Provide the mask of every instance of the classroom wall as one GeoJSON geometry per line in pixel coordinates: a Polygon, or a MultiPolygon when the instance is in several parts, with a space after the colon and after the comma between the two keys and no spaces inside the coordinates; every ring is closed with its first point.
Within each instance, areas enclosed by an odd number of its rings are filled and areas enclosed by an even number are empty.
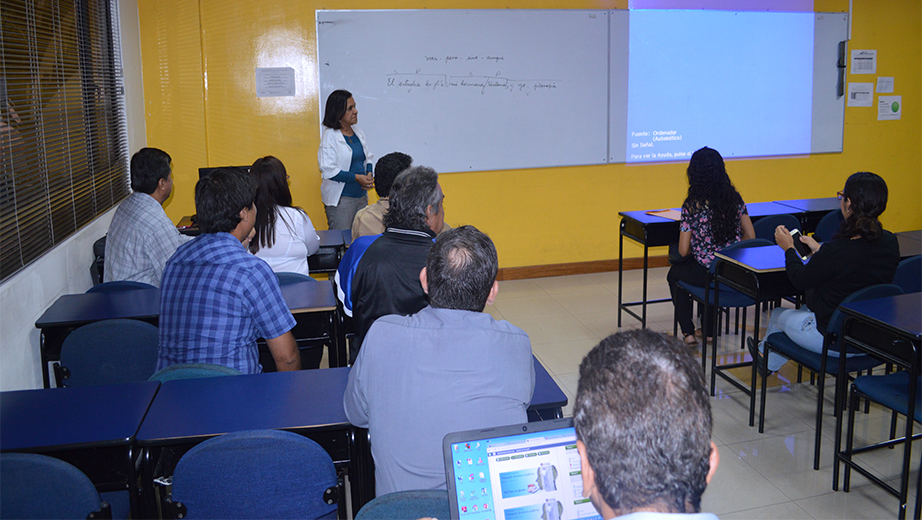
{"type": "MultiPolygon", "coordinates": [[[[93,285],[89,269],[93,259],[92,244],[106,233],[115,209],[113,208],[101,215],[23,270],[0,284],[0,391],[42,388],[42,371],[40,363],[39,332],[33,325],[47,308],[63,294],[82,293],[93,285]]],[[[134,0],[119,0],[119,21],[122,43],[129,149],[136,150],[145,146],[145,135],[141,79],[139,30],[137,4],[134,0]]]]}
{"type": "MultiPolygon", "coordinates": [[[[175,221],[194,212],[193,189],[199,167],[250,164],[258,157],[273,154],[287,165],[295,204],[303,206],[319,229],[327,228],[319,193],[320,177],[316,161],[321,113],[317,90],[315,9],[494,8],[626,8],[626,1],[574,2],[556,0],[505,2],[470,0],[459,2],[404,0],[305,1],[261,0],[139,0],[148,144],[163,148],[173,156],[177,192],[166,213],[175,221]],[[294,67],[298,91],[296,97],[259,99],[255,97],[254,71],[256,67],[294,67]]],[[[618,211],[680,206],[686,192],[685,162],[649,165],[608,165],[442,174],[440,180],[446,195],[446,220],[452,225],[473,224],[490,234],[497,246],[501,268],[617,259],[618,211]]],[[[887,178],[891,191],[890,207],[882,220],[894,231],[922,228],[920,211],[922,155],[920,26],[922,22],[919,2],[904,0],[855,0],[851,49],[877,49],[879,60],[877,75],[895,77],[895,94],[903,95],[903,120],[877,122],[875,108],[846,108],[844,153],[765,159],[728,161],[728,172],[746,201],[754,201],[833,196],[851,172],[869,169],[887,178]]],[[[816,0],[816,11],[848,11],[846,0],[816,0]]],[[[604,110],[603,100],[586,99],[586,110],[604,110]]],[[[625,257],[642,256],[642,248],[627,243],[625,257]]],[[[378,157],[393,150],[375,150],[375,136],[368,135],[369,147],[378,157]]],[[[858,81],[874,81],[875,77],[864,75],[858,81]]]]}

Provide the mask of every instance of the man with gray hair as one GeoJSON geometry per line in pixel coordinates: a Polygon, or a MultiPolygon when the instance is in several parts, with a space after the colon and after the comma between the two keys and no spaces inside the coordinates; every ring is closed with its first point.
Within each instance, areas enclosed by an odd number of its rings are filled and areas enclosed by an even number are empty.
{"type": "Polygon", "coordinates": [[[580,375],[574,409],[574,424],[576,431],[584,497],[588,497],[604,520],[622,516],[634,520],[665,520],[670,518],[688,520],[716,520],[716,515],[699,513],[701,497],[718,466],[719,458],[717,447],[711,440],[712,420],[710,403],[702,369],[679,340],[672,336],[641,329],[617,333],[606,338],[585,357],[580,366],[580,375]]]}
{"type": "Polygon", "coordinates": [[[508,322],[496,320],[482,310],[493,302],[498,291],[496,276],[498,267],[496,250],[490,238],[471,226],[461,226],[439,235],[417,280],[429,296],[430,305],[410,316],[384,315],[372,325],[350,374],[344,397],[345,416],[356,426],[369,429],[375,466],[377,496],[407,489],[446,489],[445,472],[441,448],[443,438],[447,433],[526,422],[534,386],[534,369],[530,341],[526,333],[508,322]]]}
{"type": "Polygon", "coordinates": [[[356,333],[351,356],[354,360],[368,330],[377,318],[390,314],[409,315],[417,312],[427,305],[428,301],[419,280],[419,273],[424,266],[434,238],[442,229],[444,218],[443,194],[438,182],[438,175],[432,168],[417,166],[408,169],[398,175],[391,188],[389,209],[384,219],[385,233],[370,245],[360,259],[352,280],[352,302],[356,333]]]}

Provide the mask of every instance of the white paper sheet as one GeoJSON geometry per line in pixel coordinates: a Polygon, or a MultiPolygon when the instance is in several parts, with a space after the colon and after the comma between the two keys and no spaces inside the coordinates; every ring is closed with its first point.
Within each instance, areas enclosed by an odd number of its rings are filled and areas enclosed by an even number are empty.
{"type": "Polygon", "coordinates": [[[894,77],[878,77],[877,81],[876,92],[879,93],[894,93],[894,77]]]}
{"type": "Polygon", "coordinates": [[[873,107],[873,95],[874,83],[856,83],[850,82],[848,85],[848,91],[847,106],[852,107],[873,107]]]}
{"type": "Polygon", "coordinates": [[[273,68],[256,68],[255,72],[257,96],[258,98],[269,97],[289,97],[295,95],[295,84],[294,69],[290,67],[275,67],[273,68]]]}
{"type": "Polygon", "coordinates": [[[878,96],[878,120],[900,120],[902,107],[901,96],[878,96]]]}
{"type": "Polygon", "coordinates": [[[876,74],[876,58],[877,50],[851,50],[851,63],[850,74],[876,74]]]}

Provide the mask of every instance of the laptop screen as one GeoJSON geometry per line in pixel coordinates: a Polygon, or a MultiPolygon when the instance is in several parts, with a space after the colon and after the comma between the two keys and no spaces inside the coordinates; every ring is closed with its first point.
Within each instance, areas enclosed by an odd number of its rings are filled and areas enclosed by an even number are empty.
{"type": "Polygon", "coordinates": [[[443,445],[452,518],[456,520],[567,520],[579,518],[602,519],[588,499],[582,496],[582,479],[575,432],[570,418],[556,420],[450,434],[445,439],[443,445]]]}

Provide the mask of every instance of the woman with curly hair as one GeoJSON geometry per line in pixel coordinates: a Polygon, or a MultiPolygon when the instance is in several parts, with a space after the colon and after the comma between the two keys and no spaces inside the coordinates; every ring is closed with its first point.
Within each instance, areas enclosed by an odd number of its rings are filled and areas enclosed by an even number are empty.
{"type": "MultiPolygon", "coordinates": [[[[807,350],[822,354],[823,334],[834,311],[845,298],[856,291],[872,285],[892,282],[900,259],[898,240],[893,234],[883,229],[878,217],[886,210],[889,189],[881,176],[868,172],[857,172],[848,178],[842,191],[837,193],[844,219],[837,233],[828,241],[821,245],[810,237],[803,236],[800,241],[808,245],[813,253],[808,263],[804,264],[795,250],[792,235],[783,225],[775,229],[775,241],[785,252],[787,274],[794,287],[805,291],[805,305],[798,309],[776,307],[771,314],[764,338],[776,332],[784,332],[793,342],[807,350]]],[[[765,363],[757,351],[754,338],[747,338],[747,344],[761,374],[766,370],[765,363]]],[[[769,372],[777,371],[788,359],[773,351],[766,367],[769,372]]],[[[830,356],[839,356],[837,351],[829,351],[830,356]]]]}
{"type": "MultiPolygon", "coordinates": [[[[716,150],[704,147],[693,153],[687,171],[689,185],[687,197],[681,208],[680,235],[678,246],[679,254],[684,257],[692,255],[688,260],[672,265],[667,277],[678,321],[686,344],[692,346],[698,345],[692,316],[692,301],[684,294],[676,296],[676,284],[681,281],[697,286],[705,286],[708,282],[708,271],[717,251],[740,240],[755,238],[755,233],[744,202],[728,177],[722,157],[716,150]]],[[[704,334],[709,334],[709,327],[703,325],[704,334]]]]}
{"type": "Polygon", "coordinates": [[[250,175],[257,181],[255,234],[249,243],[249,251],[266,261],[274,272],[292,272],[309,275],[307,257],[317,252],[319,248],[319,238],[309,216],[300,208],[292,206],[292,198],[288,183],[288,175],[282,162],[274,156],[268,156],[256,160],[250,169],[250,175]]]}

